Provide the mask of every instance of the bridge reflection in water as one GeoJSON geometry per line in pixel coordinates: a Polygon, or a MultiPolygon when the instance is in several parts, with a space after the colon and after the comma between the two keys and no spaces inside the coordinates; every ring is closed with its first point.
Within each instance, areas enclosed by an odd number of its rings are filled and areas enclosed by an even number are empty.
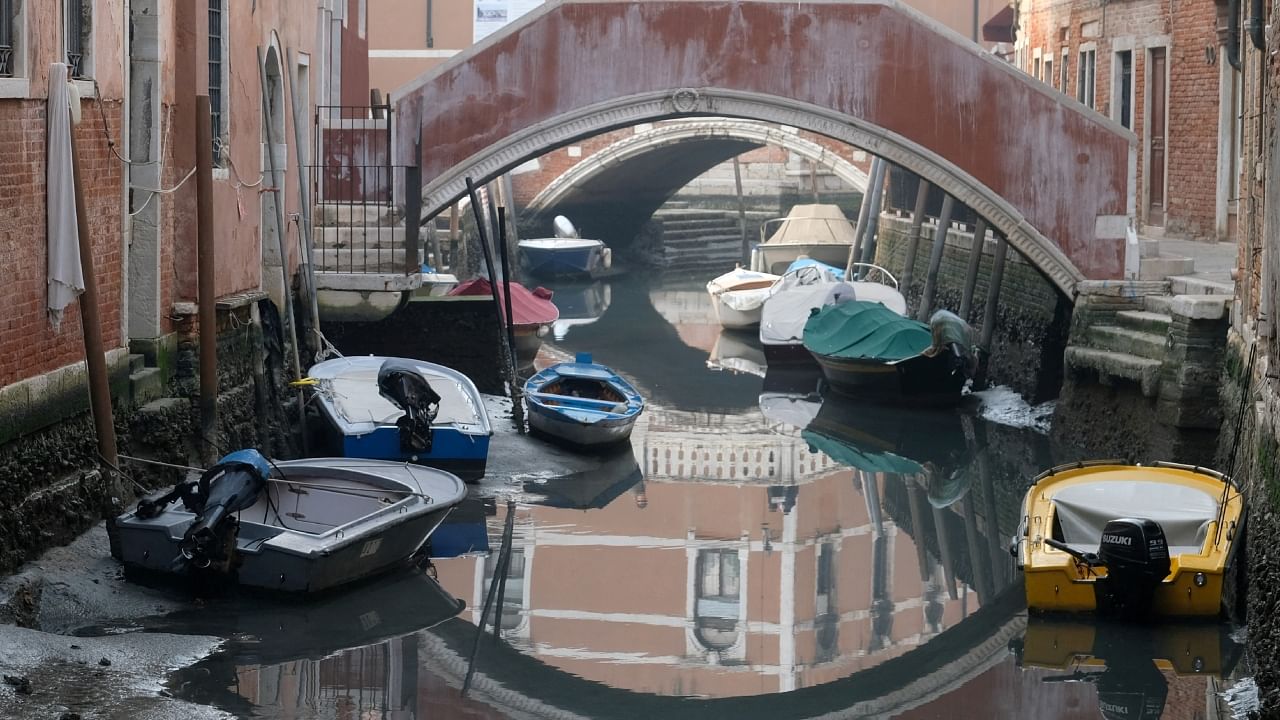
{"type": "MultiPolygon", "coordinates": [[[[497,643],[483,642],[470,696],[458,695],[498,553],[485,551],[436,560],[441,586],[468,606],[458,617],[441,622],[370,597],[353,622],[411,617],[403,636],[319,658],[237,660],[217,674],[256,715],[281,718],[594,717],[1002,717],[1007,718],[1202,717],[1220,677],[1229,671],[1239,650],[1220,625],[1122,630],[1078,623],[1027,621],[1022,590],[1006,549],[1029,477],[1052,461],[1044,436],[983,421],[967,409],[926,413],[852,404],[818,395],[816,376],[769,374],[764,378],[686,361],[677,371],[623,356],[620,346],[603,345],[625,361],[612,363],[654,397],[653,384],[690,388],[730,376],[750,393],[709,403],[710,394],[655,401],[634,432],[631,448],[606,459],[599,471],[526,486],[515,509],[515,532],[497,643]]],[[[615,289],[604,321],[570,327],[559,345],[575,351],[582,336],[608,340],[606,325],[630,322],[630,343],[667,358],[708,357],[717,342],[693,293],[615,289]],[[630,301],[653,297],[668,303],[626,314],[630,301]]],[[[508,510],[489,500],[489,512],[462,513],[457,530],[470,536],[483,524],[495,549],[508,510]]]]}

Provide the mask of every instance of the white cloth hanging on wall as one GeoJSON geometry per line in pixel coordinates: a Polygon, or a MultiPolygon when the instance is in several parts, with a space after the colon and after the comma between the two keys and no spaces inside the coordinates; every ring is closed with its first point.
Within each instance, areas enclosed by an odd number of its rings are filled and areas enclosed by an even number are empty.
{"type": "Polygon", "coordinates": [[[47,187],[48,291],[48,309],[50,320],[56,330],[59,326],[65,309],[85,289],[81,264],[72,162],[70,102],[67,78],[67,65],[54,62],[50,67],[48,107],[46,183],[47,187]]]}

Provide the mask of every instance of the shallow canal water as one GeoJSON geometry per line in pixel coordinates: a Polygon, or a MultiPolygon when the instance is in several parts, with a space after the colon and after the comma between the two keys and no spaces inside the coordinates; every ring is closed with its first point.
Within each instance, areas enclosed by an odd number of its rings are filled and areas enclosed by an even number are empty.
{"type": "Polygon", "coordinates": [[[987,420],[978,397],[953,410],[917,411],[858,405],[820,394],[818,370],[769,371],[754,337],[719,331],[701,282],[626,280],[554,288],[563,315],[543,353],[545,361],[583,350],[632,379],[651,402],[627,447],[604,457],[597,471],[520,484],[485,481],[432,539],[439,587],[416,575],[399,575],[310,606],[257,607],[223,654],[175,675],[174,694],[251,717],[407,720],[503,717],[736,718],[879,717],[914,718],[1203,718],[1242,651],[1225,624],[1191,624],[1139,629],[1028,617],[1007,548],[1030,477],[1055,462],[1044,434],[987,420]],[[499,609],[500,639],[480,642],[470,692],[460,695],[508,513],[514,514],[512,556],[499,609]]]}

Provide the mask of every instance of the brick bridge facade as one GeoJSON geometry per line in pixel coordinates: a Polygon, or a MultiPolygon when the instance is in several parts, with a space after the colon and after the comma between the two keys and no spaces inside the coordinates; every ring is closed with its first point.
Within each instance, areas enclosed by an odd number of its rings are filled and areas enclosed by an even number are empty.
{"type": "Polygon", "coordinates": [[[614,129],[670,118],[708,116],[737,117],[794,126],[865,149],[934,183],[982,215],[1069,297],[1079,279],[1121,279],[1125,265],[1125,229],[1131,224],[1135,203],[1132,172],[1136,138],[1119,124],[1051,90],[945,28],[891,0],[563,0],[549,3],[412,83],[396,103],[399,162],[422,164],[424,212],[433,215],[464,194],[464,177],[484,182],[545,151],[614,129]]]}

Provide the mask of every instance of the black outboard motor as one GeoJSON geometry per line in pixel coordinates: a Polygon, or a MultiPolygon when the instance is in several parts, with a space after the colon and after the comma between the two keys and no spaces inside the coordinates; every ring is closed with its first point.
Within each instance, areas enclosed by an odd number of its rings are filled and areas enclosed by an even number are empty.
{"type": "Polygon", "coordinates": [[[1131,619],[1139,619],[1149,614],[1155,591],[1170,572],[1170,560],[1167,542],[1162,527],[1151,519],[1123,518],[1109,521],[1104,528],[1099,545],[1098,559],[1107,569],[1107,575],[1095,584],[1096,604],[1100,613],[1131,619]]]}
{"type": "Polygon", "coordinates": [[[270,474],[270,466],[257,450],[241,450],[226,456],[202,475],[197,492],[183,499],[189,511],[196,513],[196,517],[188,528],[180,545],[180,552],[194,567],[204,569],[216,564],[217,570],[231,571],[237,523],[231,513],[248,508],[255,503],[270,474]]]}
{"type": "Polygon", "coordinates": [[[380,394],[405,412],[397,421],[401,451],[409,453],[421,453],[430,452],[432,445],[431,425],[438,413],[441,398],[410,362],[390,358],[380,366],[377,382],[380,394]]]}

